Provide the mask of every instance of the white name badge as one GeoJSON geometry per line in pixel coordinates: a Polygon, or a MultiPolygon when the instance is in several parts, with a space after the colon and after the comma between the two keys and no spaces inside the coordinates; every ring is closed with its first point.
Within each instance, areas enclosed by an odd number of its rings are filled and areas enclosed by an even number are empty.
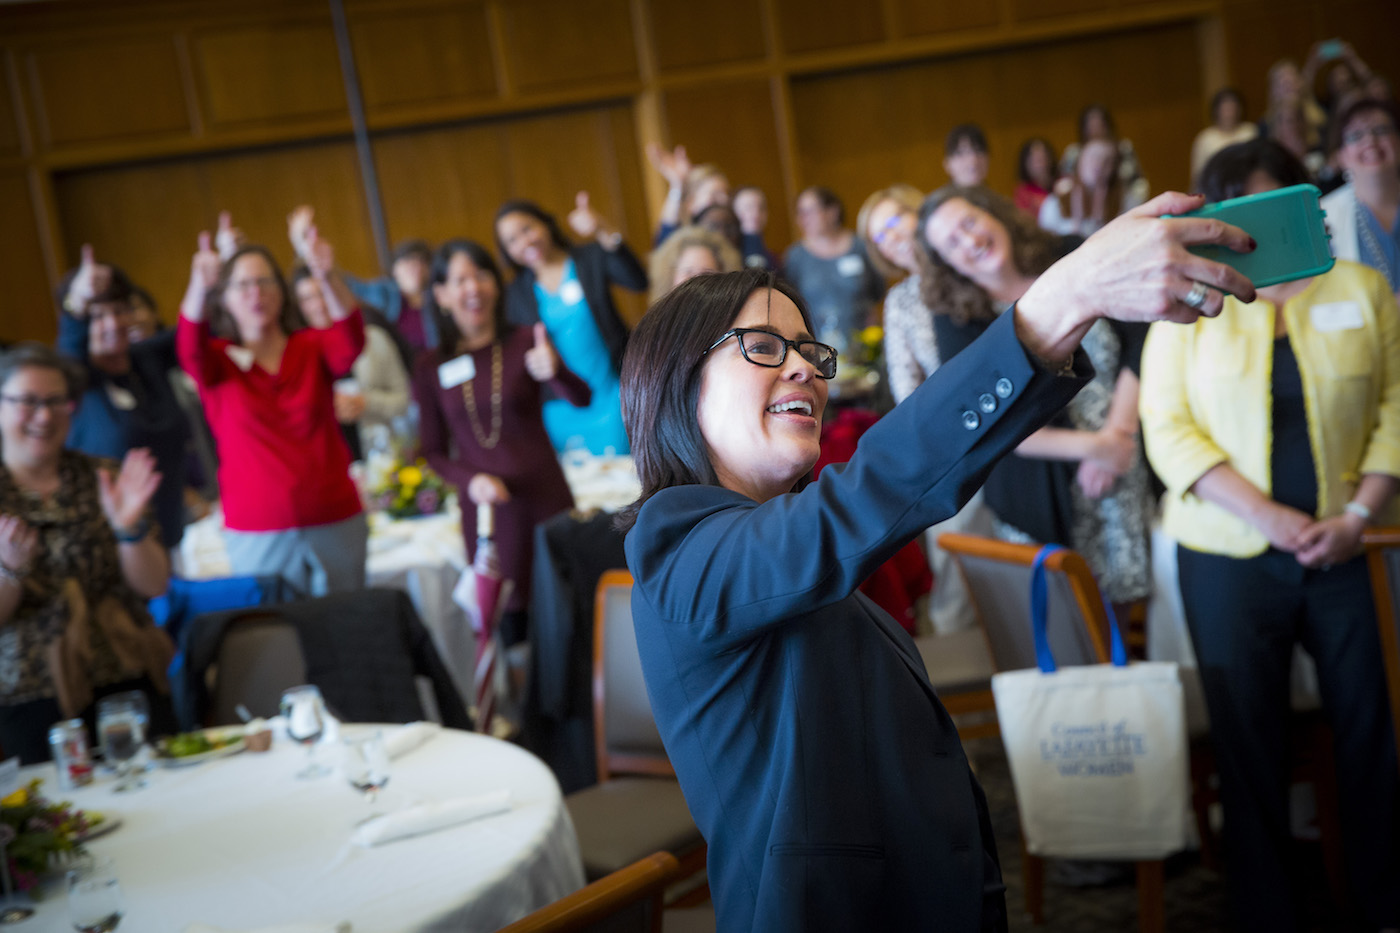
{"type": "Polygon", "coordinates": [[[1360,329],[1364,327],[1364,318],[1360,307],[1356,302],[1346,301],[1315,305],[1310,308],[1311,325],[1320,332],[1327,332],[1360,329]]]}
{"type": "Polygon", "coordinates": [[[862,274],[864,270],[864,263],[859,255],[849,254],[837,260],[837,270],[839,274],[845,277],[856,277],[862,274]]]}
{"type": "Polygon", "coordinates": [[[229,344],[226,348],[225,352],[232,362],[241,370],[246,372],[250,370],[254,362],[254,353],[249,349],[233,344],[229,344]]]}
{"type": "Polygon", "coordinates": [[[560,300],[567,305],[574,305],[584,301],[584,294],[580,283],[576,280],[570,280],[563,283],[560,289],[559,294],[560,300]]]}
{"type": "Polygon", "coordinates": [[[439,381],[442,388],[446,389],[455,387],[473,379],[476,373],[474,359],[468,355],[462,355],[438,366],[439,381]]]}
{"type": "Polygon", "coordinates": [[[115,408],[125,411],[133,411],[137,406],[137,400],[134,394],[122,387],[108,382],[105,387],[107,396],[115,408]]]}

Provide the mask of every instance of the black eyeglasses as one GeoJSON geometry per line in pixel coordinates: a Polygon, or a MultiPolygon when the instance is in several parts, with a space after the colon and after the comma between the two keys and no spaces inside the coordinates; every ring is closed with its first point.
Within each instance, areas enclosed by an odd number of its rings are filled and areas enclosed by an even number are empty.
{"type": "Polygon", "coordinates": [[[775,368],[783,365],[789,347],[796,349],[799,355],[816,369],[819,376],[826,379],[834,378],[837,370],[837,350],[831,346],[812,340],[789,340],[766,330],[747,328],[735,328],[725,333],[708,348],[706,354],[731,337],[737,337],[741,353],[748,362],[761,366],[775,368]]]}
{"type": "Polygon", "coordinates": [[[65,411],[72,412],[75,407],[75,401],[63,396],[41,397],[27,395],[0,395],[0,400],[14,404],[27,416],[31,416],[39,410],[45,408],[55,413],[65,411]]]}

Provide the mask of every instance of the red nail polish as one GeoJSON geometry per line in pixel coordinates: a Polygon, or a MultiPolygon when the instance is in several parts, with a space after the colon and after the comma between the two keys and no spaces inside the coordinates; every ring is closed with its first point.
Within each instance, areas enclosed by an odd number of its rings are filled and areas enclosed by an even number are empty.
{"type": "Polygon", "coordinates": [[[1254,238],[1250,237],[1249,240],[1249,247],[1251,252],[1257,250],[1258,244],[1254,238]]]}

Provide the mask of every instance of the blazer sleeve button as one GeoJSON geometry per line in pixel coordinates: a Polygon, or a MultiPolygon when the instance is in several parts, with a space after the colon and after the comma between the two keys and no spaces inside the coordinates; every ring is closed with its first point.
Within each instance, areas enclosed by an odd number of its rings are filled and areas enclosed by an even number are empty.
{"type": "Polygon", "coordinates": [[[1010,397],[1014,390],[1014,386],[1009,378],[1003,377],[996,381],[994,388],[996,395],[1002,399],[1006,399],[1010,397]]]}
{"type": "Polygon", "coordinates": [[[978,414],[971,410],[965,410],[961,416],[961,423],[964,428],[969,431],[976,430],[980,425],[980,418],[978,414]]]}

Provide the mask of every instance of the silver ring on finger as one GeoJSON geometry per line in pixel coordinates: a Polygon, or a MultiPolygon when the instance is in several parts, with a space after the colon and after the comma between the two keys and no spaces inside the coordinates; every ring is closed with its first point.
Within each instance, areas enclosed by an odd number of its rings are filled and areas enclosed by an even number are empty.
{"type": "Polygon", "coordinates": [[[1193,281],[1192,286],[1186,295],[1181,299],[1183,303],[1194,310],[1200,311],[1205,303],[1208,295],[1208,291],[1205,285],[1198,281],[1193,281]]]}

